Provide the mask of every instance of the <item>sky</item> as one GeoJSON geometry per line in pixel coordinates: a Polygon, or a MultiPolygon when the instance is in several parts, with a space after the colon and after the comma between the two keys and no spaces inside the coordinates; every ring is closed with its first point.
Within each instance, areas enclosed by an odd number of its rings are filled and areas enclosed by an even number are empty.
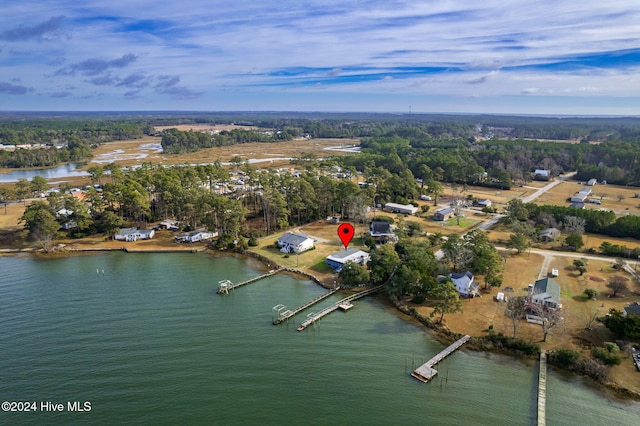
{"type": "Polygon", "coordinates": [[[636,0],[293,0],[171,0],[23,0],[4,3],[0,17],[0,111],[130,111],[143,110],[238,111],[318,111],[347,112],[547,114],[580,115],[640,115],[640,1],[636,0]]]}

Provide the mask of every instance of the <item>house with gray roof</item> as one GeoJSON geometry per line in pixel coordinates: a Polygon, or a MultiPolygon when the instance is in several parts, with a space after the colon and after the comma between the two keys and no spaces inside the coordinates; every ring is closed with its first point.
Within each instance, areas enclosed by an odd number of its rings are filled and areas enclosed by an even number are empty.
{"type": "Polygon", "coordinates": [[[623,309],[623,316],[626,316],[625,317],[630,314],[640,316],[640,303],[636,302],[630,304],[623,309]]]}
{"type": "Polygon", "coordinates": [[[474,275],[469,271],[462,273],[450,273],[449,276],[456,288],[460,296],[467,297],[474,297],[478,295],[479,283],[474,281],[474,275]]]}
{"type": "Polygon", "coordinates": [[[298,254],[310,249],[314,246],[314,240],[310,238],[304,234],[298,234],[287,232],[277,240],[278,247],[279,247],[281,252],[286,253],[294,253],[298,254]]]}
{"type": "Polygon", "coordinates": [[[562,308],[560,301],[560,285],[551,278],[546,278],[540,279],[535,282],[531,293],[531,302],[549,309],[558,310],[562,308]]]}
{"type": "Polygon", "coordinates": [[[352,247],[332,254],[326,257],[325,263],[336,273],[340,272],[344,265],[348,262],[354,262],[361,265],[366,265],[370,257],[368,253],[361,250],[357,248],[352,247]]]}

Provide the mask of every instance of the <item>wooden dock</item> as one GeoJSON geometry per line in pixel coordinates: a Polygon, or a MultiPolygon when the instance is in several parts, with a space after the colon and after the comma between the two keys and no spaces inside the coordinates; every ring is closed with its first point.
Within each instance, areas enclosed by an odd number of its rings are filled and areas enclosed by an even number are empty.
{"type": "MultiPolygon", "coordinates": [[[[339,291],[339,288],[335,288],[326,293],[321,295],[306,303],[293,310],[283,310],[281,313],[279,310],[278,316],[273,322],[274,325],[277,325],[285,321],[294,316],[301,311],[321,301],[339,291]]],[[[283,309],[285,307],[282,305],[278,305],[274,309],[282,306],[283,309]]]]}
{"type": "Polygon", "coordinates": [[[223,280],[219,281],[219,287],[217,293],[220,294],[228,294],[230,290],[236,290],[234,289],[247,284],[255,282],[264,278],[269,277],[278,273],[282,271],[282,268],[278,268],[267,273],[236,284],[235,284],[228,280],[223,280]]]}
{"type": "Polygon", "coordinates": [[[341,300],[317,313],[313,313],[309,315],[307,319],[298,326],[297,331],[301,331],[318,320],[336,310],[346,303],[350,303],[352,301],[371,294],[376,292],[383,288],[382,284],[381,286],[374,287],[357,293],[347,297],[341,300]]]}
{"type": "Polygon", "coordinates": [[[470,335],[465,335],[425,363],[412,372],[411,376],[425,383],[429,381],[439,373],[432,367],[441,361],[460,347],[470,339],[470,335]]]}
{"type": "Polygon", "coordinates": [[[545,426],[546,422],[546,372],[547,368],[546,357],[546,352],[542,349],[540,356],[540,361],[538,383],[538,396],[537,419],[537,426],[545,426]]]}

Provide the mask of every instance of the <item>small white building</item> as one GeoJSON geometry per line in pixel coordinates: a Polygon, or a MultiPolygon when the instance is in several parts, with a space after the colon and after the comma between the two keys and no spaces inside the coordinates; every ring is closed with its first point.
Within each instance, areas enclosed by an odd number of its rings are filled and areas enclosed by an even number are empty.
{"type": "Polygon", "coordinates": [[[571,203],[584,203],[586,200],[588,196],[588,194],[583,194],[585,193],[578,192],[571,197],[570,200],[571,203]]]}
{"type": "Polygon", "coordinates": [[[591,186],[595,186],[597,184],[597,180],[594,178],[592,178],[587,181],[586,185],[591,186]]]}
{"type": "Polygon", "coordinates": [[[114,239],[129,242],[131,242],[139,240],[152,239],[156,232],[153,229],[149,230],[142,230],[135,228],[122,228],[115,234],[114,239]]]}
{"type": "Polygon", "coordinates": [[[348,262],[350,261],[354,262],[358,264],[364,265],[368,262],[370,258],[369,253],[363,251],[357,248],[352,247],[332,254],[326,257],[325,263],[337,273],[341,271],[342,267],[348,262]]]}
{"type": "Polygon", "coordinates": [[[296,234],[288,232],[280,237],[277,241],[278,246],[281,252],[286,253],[296,253],[298,254],[310,249],[314,246],[314,240],[303,234],[296,234]]]}
{"type": "Polygon", "coordinates": [[[214,238],[218,236],[218,232],[213,232],[206,230],[197,230],[189,232],[182,233],[174,237],[177,242],[187,242],[192,243],[196,242],[209,240],[214,238]]]}
{"type": "Polygon", "coordinates": [[[394,203],[386,203],[384,209],[385,211],[389,212],[406,214],[411,215],[416,214],[419,208],[409,204],[405,205],[394,203]]]}
{"type": "Polygon", "coordinates": [[[591,195],[592,191],[592,189],[588,187],[584,187],[577,193],[580,194],[587,195],[587,196],[591,195]]]}

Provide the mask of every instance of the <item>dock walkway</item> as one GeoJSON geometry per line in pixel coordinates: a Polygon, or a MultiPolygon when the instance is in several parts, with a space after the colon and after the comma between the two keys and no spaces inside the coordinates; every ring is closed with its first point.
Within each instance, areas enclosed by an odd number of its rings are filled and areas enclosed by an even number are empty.
{"type": "Polygon", "coordinates": [[[250,279],[239,283],[234,284],[228,280],[223,280],[219,282],[219,288],[217,292],[219,294],[228,294],[229,290],[233,290],[239,287],[259,280],[276,274],[282,271],[282,268],[278,268],[267,273],[250,279]]]}
{"type": "Polygon", "coordinates": [[[347,297],[341,300],[317,313],[311,315],[304,321],[298,326],[297,331],[301,331],[318,320],[332,312],[338,309],[343,304],[360,298],[376,292],[383,288],[382,284],[381,286],[374,287],[357,293],[347,297]]]}
{"type": "Polygon", "coordinates": [[[425,383],[432,379],[438,373],[436,369],[431,368],[456,350],[470,339],[470,335],[465,335],[425,363],[412,372],[411,376],[425,383]]]}
{"type": "Polygon", "coordinates": [[[546,422],[546,372],[547,368],[546,357],[546,352],[542,349],[540,356],[540,362],[538,384],[538,396],[537,419],[537,426],[545,426],[546,422]]]}
{"type": "Polygon", "coordinates": [[[335,288],[326,293],[323,294],[304,304],[293,310],[287,310],[279,314],[277,319],[273,320],[273,324],[276,325],[281,323],[285,321],[294,316],[301,311],[321,301],[339,291],[339,288],[335,288]]]}

